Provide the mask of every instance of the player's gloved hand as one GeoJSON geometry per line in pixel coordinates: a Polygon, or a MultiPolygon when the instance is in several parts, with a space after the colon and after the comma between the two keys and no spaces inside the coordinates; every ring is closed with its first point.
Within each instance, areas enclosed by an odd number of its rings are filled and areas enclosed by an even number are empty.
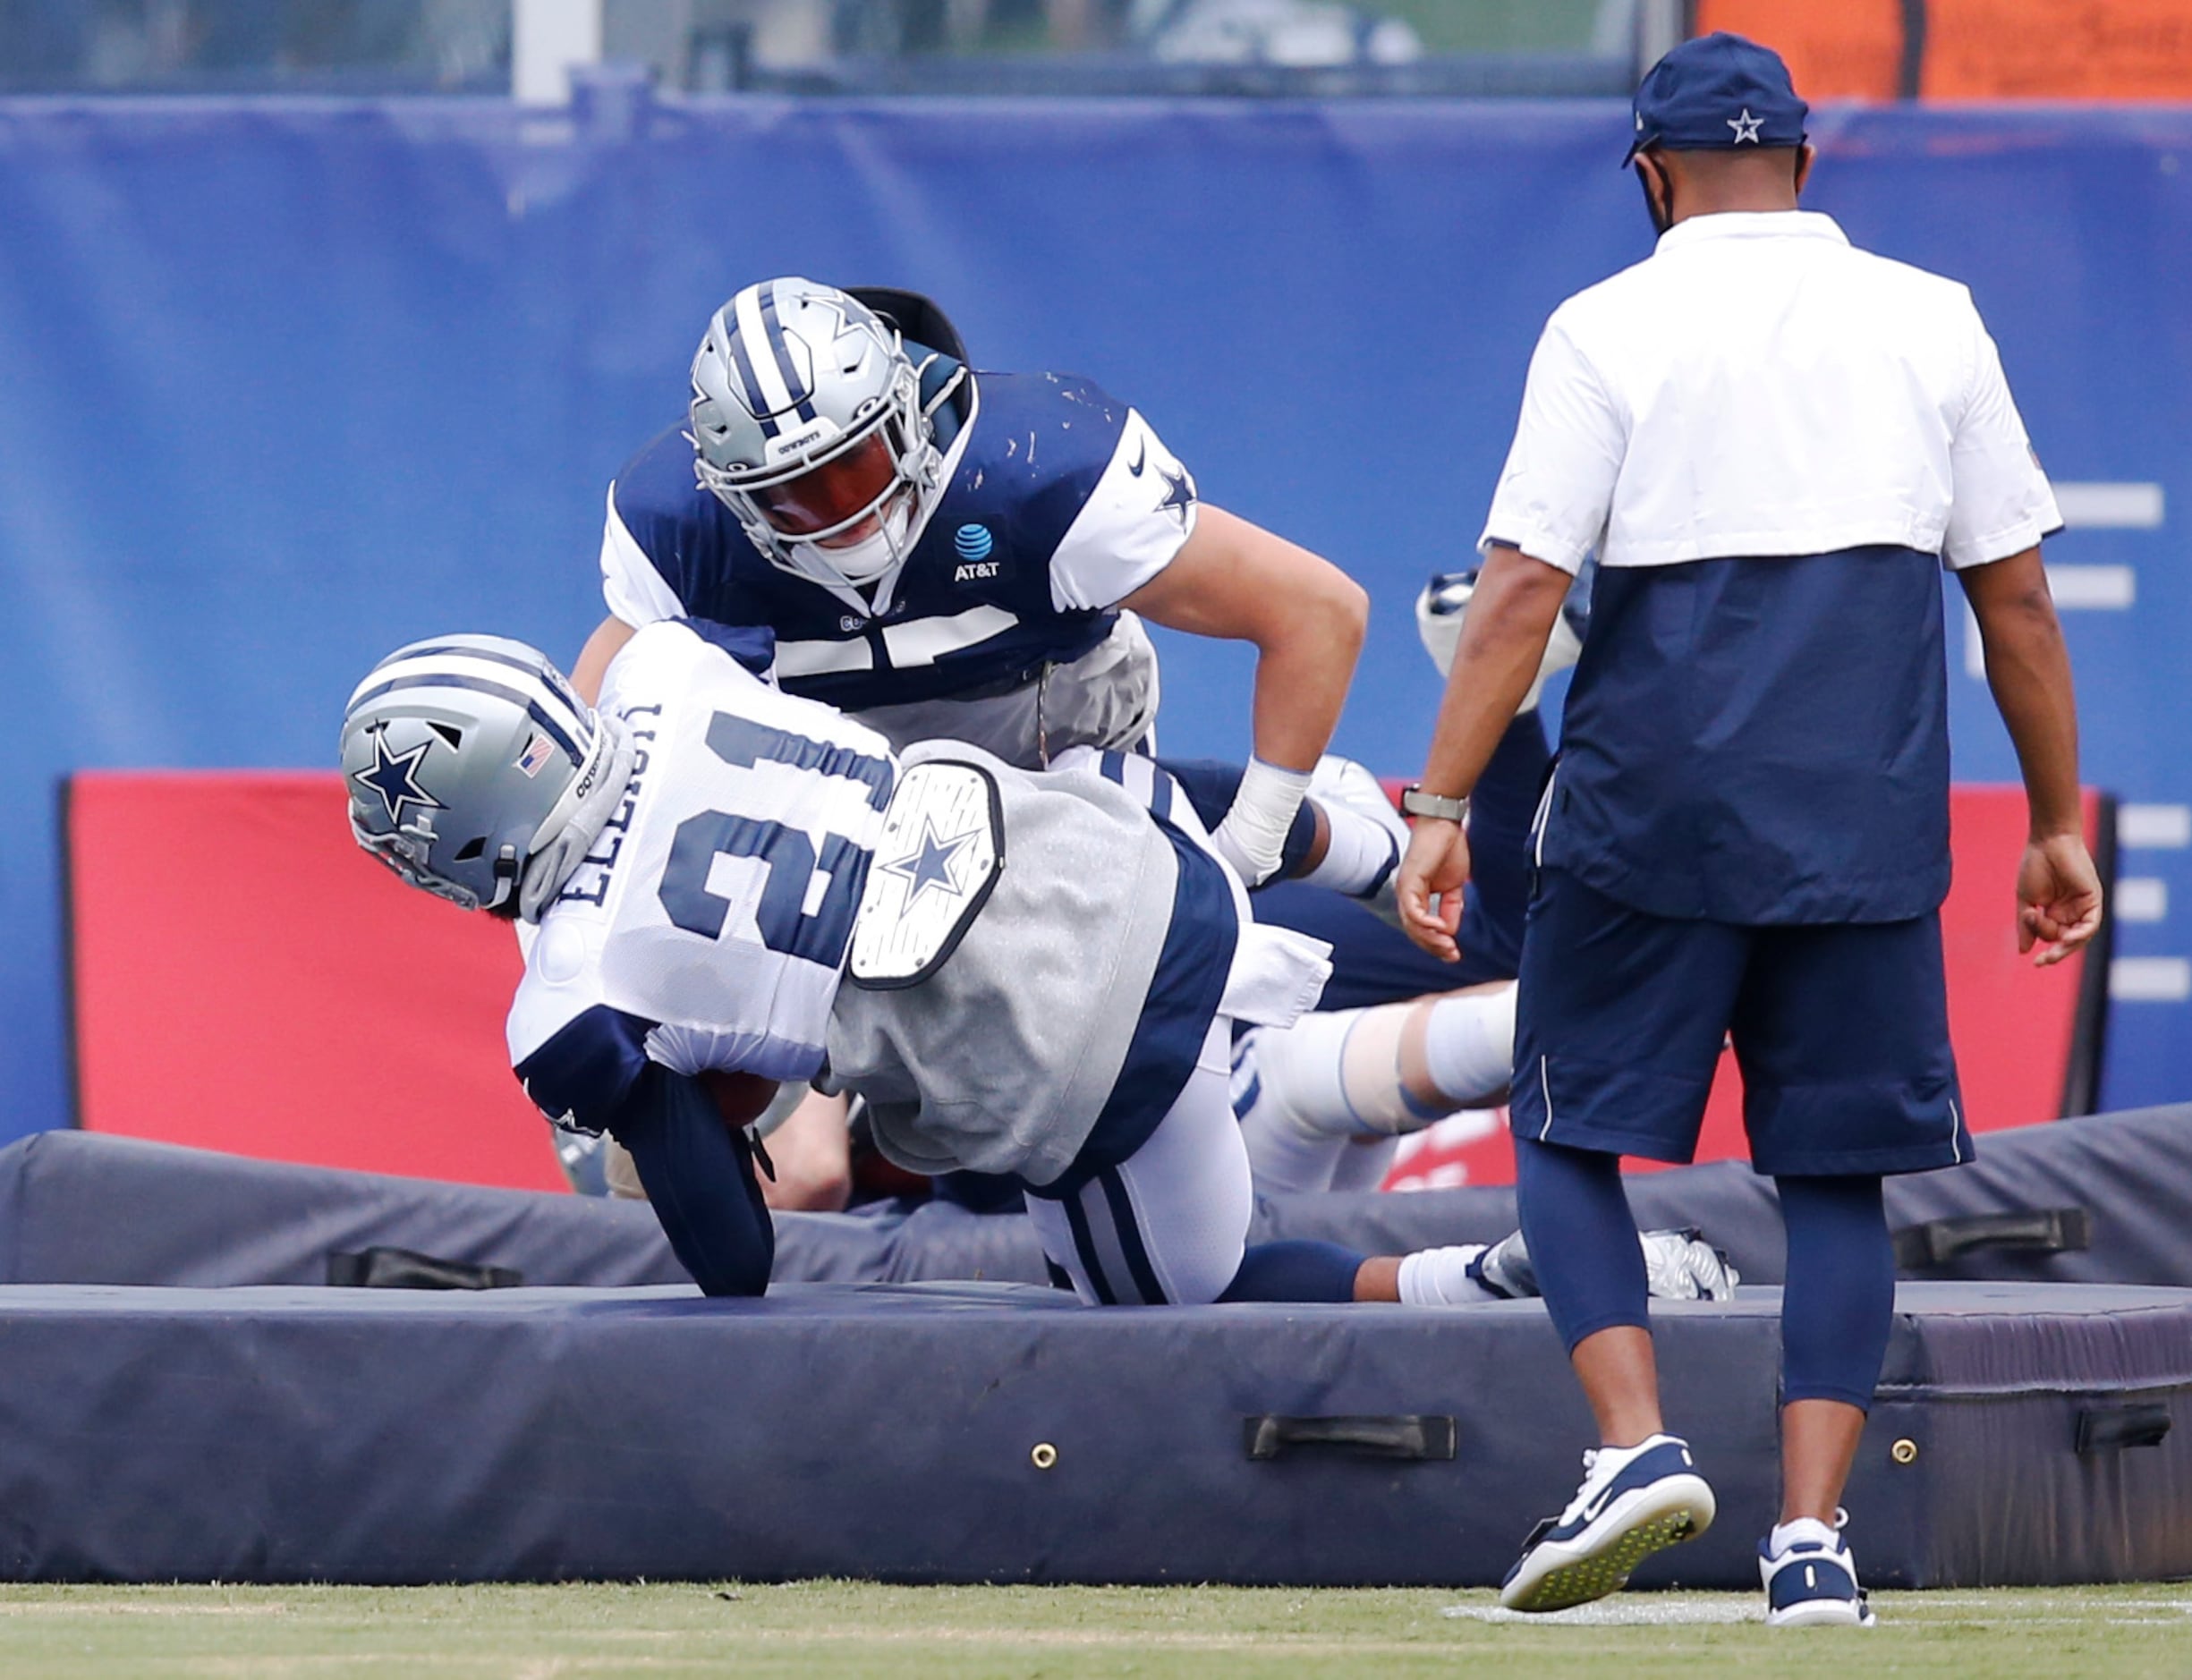
{"type": "Polygon", "coordinates": [[[1247,887],[1254,887],[1271,878],[1279,867],[1287,835],[1312,779],[1312,772],[1289,770],[1253,757],[1245,770],[1234,800],[1211,836],[1213,845],[1247,887]]]}

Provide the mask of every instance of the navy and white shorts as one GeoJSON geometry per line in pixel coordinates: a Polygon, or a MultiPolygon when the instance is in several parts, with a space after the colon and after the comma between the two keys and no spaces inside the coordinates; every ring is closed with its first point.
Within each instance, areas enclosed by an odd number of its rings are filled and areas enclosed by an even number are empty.
{"type": "Polygon", "coordinates": [[[1748,926],[1652,916],[1599,893],[1563,870],[1545,869],[1532,896],[1520,968],[1510,1123],[1516,1137],[1676,1163],[1691,1160],[1723,1041],[1732,1039],[1745,1085],[1745,1120],[1754,1168],[1776,1175],[1891,1175],[1958,1165],[1973,1158],[1948,1031],[1944,968],[1938,913],[1894,923],[1748,926]]]}

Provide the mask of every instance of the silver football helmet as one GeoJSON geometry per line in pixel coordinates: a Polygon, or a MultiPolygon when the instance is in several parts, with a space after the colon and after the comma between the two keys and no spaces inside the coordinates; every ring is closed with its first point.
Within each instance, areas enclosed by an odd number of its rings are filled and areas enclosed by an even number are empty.
{"type": "Polygon", "coordinates": [[[358,844],[413,885],[460,905],[535,919],[598,835],[631,760],[623,733],[584,705],[548,658],[523,642],[488,635],[452,635],[409,644],[380,661],[351,694],[340,739],[352,828],[358,844]]]}
{"type": "MultiPolygon", "coordinates": [[[[1481,571],[1474,566],[1458,573],[1433,573],[1417,598],[1415,614],[1420,641],[1443,678],[1449,675],[1464,623],[1481,571]]],[[[1552,627],[1539,670],[1517,708],[1517,716],[1538,706],[1547,679],[1576,663],[1588,626],[1591,569],[1588,565],[1571,589],[1552,627]]]]}
{"type": "Polygon", "coordinates": [[[921,377],[896,327],[845,291],[802,278],[786,276],[743,289],[714,315],[692,366],[690,421],[697,480],[728,505],[757,547],[780,567],[832,587],[874,582],[904,561],[943,495],[942,455],[921,400],[921,377]]]}

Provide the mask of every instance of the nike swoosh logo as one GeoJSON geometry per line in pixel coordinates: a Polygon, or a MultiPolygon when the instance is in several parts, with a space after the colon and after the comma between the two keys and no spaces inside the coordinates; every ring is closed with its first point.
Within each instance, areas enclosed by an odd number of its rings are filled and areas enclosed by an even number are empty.
{"type": "Polygon", "coordinates": [[[1146,461],[1146,438],[1138,440],[1139,451],[1137,459],[1130,467],[1130,473],[1138,478],[1143,475],[1146,461]]]}

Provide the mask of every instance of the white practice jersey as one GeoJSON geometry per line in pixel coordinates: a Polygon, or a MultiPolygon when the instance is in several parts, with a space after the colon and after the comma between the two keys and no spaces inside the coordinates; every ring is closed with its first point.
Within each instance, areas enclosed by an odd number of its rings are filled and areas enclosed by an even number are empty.
{"type": "Polygon", "coordinates": [[[786,694],[755,675],[701,627],[671,621],[645,627],[616,656],[605,676],[599,710],[619,720],[634,742],[634,768],[624,802],[541,921],[507,1025],[512,1061],[536,1102],[554,1118],[596,1130],[614,1113],[649,1060],[682,1073],[735,1069],[777,1080],[806,1080],[818,1071],[865,877],[897,773],[883,738],[829,708],[786,694]]]}

